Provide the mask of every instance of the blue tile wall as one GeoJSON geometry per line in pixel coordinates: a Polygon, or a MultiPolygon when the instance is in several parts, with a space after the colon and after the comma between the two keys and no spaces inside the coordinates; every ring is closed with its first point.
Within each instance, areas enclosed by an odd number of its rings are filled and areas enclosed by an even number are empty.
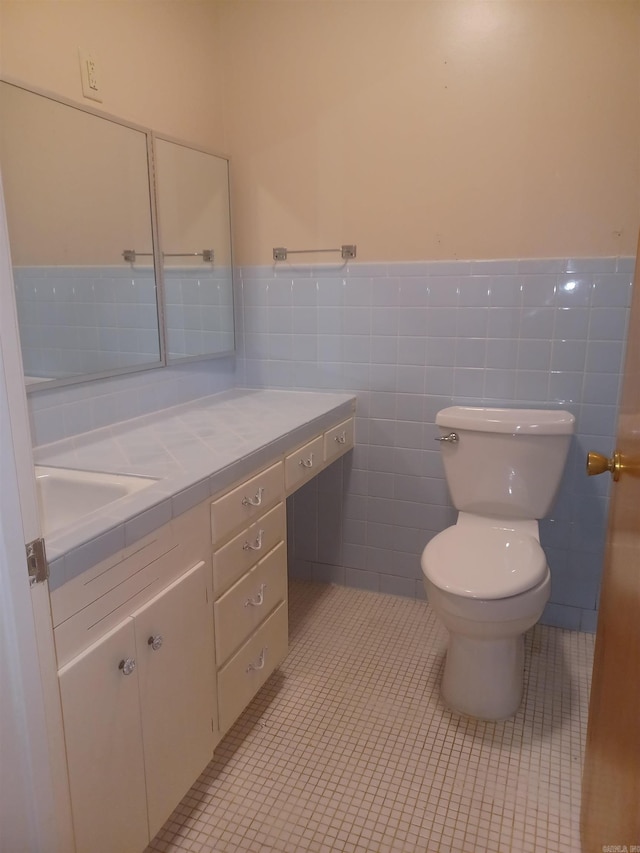
{"type": "Polygon", "coordinates": [[[92,373],[159,361],[158,325],[155,278],[152,268],[133,268],[127,267],[14,267],[14,281],[24,370],[27,376],[62,378],[80,373],[92,373]]]}
{"type": "Polygon", "coordinates": [[[356,449],[298,492],[289,502],[291,570],[300,576],[423,598],[419,556],[428,539],[455,521],[435,440],[437,410],[451,404],[563,407],[576,414],[577,427],[561,489],[551,516],[541,522],[541,537],[552,572],[552,596],[542,620],[549,624],[594,631],[603,553],[609,484],[604,477],[588,479],[583,469],[587,449],[609,452],[613,445],[633,267],[633,259],[595,258],[371,264],[316,268],[286,265],[242,268],[239,279],[238,378],[248,386],[350,390],[357,394],[356,449]]]}
{"type": "Polygon", "coordinates": [[[164,274],[165,300],[165,313],[168,355],[169,359],[198,355],[211,352],[228,352],[234,349],[234,337],[233,294],[229,283],[232,279],[230,267],[211,267],[165,267],[164,274]]]}
{"type": "MultiPolygon", "coordinates": [[[[26,375],[57,378],[151,363],[159,360],[158,324],[154,268],[127,265],[120,266],[73,267],[14,267],[14,280],[24,368],[26,375]]],[[[233,350],[233,309],[230,268],[207,265],[203,267],[169,267],[165,269],[165,309],[169,358],[189,357],[209,352],[227,352],[233,350]]]]}
{"type": "MultiPolygon", "coordinates": [[[[61,377],[159,361],[155,278],[151,267],[14,267],[14,280],[25,375],[61,377]]],[[[235,356],[192,363],[59,388],[41,390],[28,398],[33,443],[37,446],[141,415],[232,387],[236,384],[235,356]]],[[[230,269],[217,266],[213,269],[170,268],[165,277],[170,358],[196,355],[204,351],[228,351],[233,349],[233,302],[229,287],[230,269]]]]}
{"type": "Polygon", "coordinates": [[[40,390],[28,397],[32,442],[38,446],[186,402],[233,387],[236,383],[236,359],[232,356],[156,369],[59,388],[40,390]]]}

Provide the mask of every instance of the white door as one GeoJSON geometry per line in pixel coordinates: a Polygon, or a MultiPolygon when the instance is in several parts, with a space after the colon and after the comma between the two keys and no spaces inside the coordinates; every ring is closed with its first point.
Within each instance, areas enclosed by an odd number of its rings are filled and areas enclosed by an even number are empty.
{"type": "Polygon", "coordinates": [[[62,730],[47,582],[30,587],[27,571],[25,544],[40,536],[27,408],[18,335],[14,293],[1,181],[0,177],[0,698],[0,849],[20,853],[67,853],[73,849],[62,730]]]}

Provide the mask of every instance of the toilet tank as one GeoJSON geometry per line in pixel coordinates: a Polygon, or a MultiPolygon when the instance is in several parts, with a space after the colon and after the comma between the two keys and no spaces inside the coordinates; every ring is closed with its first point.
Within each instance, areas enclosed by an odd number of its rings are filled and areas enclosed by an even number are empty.
{"type": "Polygon", "coordinates": [[[455,431],[458,441],[444,441],[440,443],[448,486],[455,507],[461,511],[502,518],[539,519],[548,514],[558,491],[567,456],[575,419],[570,412],[559,410],[515,409],[452,406],[439,411],[435,419],[442,437],[455,431]]]}

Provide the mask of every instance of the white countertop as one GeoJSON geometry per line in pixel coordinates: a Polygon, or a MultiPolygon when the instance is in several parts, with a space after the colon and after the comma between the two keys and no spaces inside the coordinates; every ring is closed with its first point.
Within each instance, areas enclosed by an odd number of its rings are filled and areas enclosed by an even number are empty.
{"type": "Polygon", "coordinates": [[[355,397],[351,394],[293,391],[234,389],[34,449],[37,465],[148,476],[158,479],[152,485],[80,518],[77,522],[45,538],[50,570],[50,587],[55,588],[96,563],[136,541],[155,529],[287,451],[306,441],[341,417],[348,417],[355,409],[355,397]]]}

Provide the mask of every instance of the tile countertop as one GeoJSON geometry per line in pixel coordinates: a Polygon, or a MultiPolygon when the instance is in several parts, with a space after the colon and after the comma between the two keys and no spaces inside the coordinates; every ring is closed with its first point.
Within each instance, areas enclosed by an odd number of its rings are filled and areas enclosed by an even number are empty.
{"type": "Polygon", "coordinates": [[[349,394],[294,391],[233,389],[34,449],[35,465],[146,476],[158,479],[152,485],[82,517],[77,522],[45,537],[50,571],[50,588],[55,589],[91,566],[132,544],[163,524],[305,441],[355,411],[355,397],[349,394]]]}

